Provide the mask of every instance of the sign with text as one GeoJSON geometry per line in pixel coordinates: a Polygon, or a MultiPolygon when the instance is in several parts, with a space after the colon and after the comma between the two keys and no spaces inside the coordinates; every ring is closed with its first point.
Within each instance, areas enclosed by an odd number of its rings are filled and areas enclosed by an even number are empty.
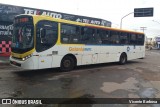
{"type": "MultiPolygon", "coordinates": [[[[11,105],[9,104],[16,105],[26,105],[30,104],[34,105],[49,104],[59,104],[59,106],[62,104],[155,104],[153,105],[158,104],[159,106],[160,102],[160,98],[92,98],[88,97],[90,98],[8,98],[0,99],[0,104],[7,105],[11,105]]],[[[157,107],[159,107],[158,105],[157,107]]]]}
{"type": "Polygon", "coordinates": [[[40,15],[46,15],[54,18],[58,18],[68,20],[75,21],[79,22],[92,24],[105,26],[110,27],[111,27],[111,22],[109,21],[97,18],[83,16],[77,15],[69,14],[58,12],[46,10],[39,9],[33,8],[24,7],[11,5],[1,4],[0,2],[0,21],[7,21],[12,22],[15,16],[21,14],[25,14],[40,15]]]}
{"type": "Polygon", "coordinates": [[[135,8],[134,11],[134,17],[152,17],[153,16],[154,8],[135,8]]]}

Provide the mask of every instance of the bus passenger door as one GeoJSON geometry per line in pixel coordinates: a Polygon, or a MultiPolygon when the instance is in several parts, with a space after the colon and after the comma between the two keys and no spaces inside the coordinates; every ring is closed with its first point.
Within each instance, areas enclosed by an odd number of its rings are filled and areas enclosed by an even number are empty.
{"type": "Polygon", "coordinates": [[[52,66],[52,53],[53,55],[52,50],[54,49],[52,49],[53,47],[56,43],[58,36],[58,23],[50,21],[44,20],[42,20],[38,22],[36,26],[37,26],[36,33],[36,50],[39,57],[38,66],[39,64],[39,69],[47,68],[51,68],[52,66]]]}

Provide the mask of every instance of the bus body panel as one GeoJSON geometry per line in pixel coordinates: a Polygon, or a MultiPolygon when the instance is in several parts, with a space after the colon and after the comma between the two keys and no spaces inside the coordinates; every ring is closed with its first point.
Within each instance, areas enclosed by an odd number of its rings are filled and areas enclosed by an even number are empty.
{"type": "Polygon", "coordinates": [[[40,55],[38,64],[39,66],[38,70],[39,69],[47,68],[51,68],[52,67],[52,63],[53,59],[52,61],[52,56],[46,55],[40,55]]]}
{"type": "Polygon", "coordinates": [[[22,68],[27,69],[38,69],[51,68],[60,67],[61,62],[64,56],[68,54],[70,54],[75,55],[75,56],[77,60],[77,66],[82,65],[86,65],[100,63],[114,62],[118,62],[120,57],[121,53],[125,52],[127,55],[128,60],[131,60],[139,58],[143,58],[145,54],[144,51],[143,46],[137,46],[135,50],[134,47],[135,46],[80,46],[82,45],[78,46],[70,45],[71,46],[63,45],[58,45],[46,51],[39,53],[36,52],[35,55],[39,54],[37,55],[39,56],[34,56],[30,58],[25,61],[18,61],[12,58],[10,58],[11,61],[15,61],[18,63],[20,63],[22,68]],[[75,49],[82,49],[80,48],[91,49],[92,51],[93,52],[84,51],[72,51],[75,49]],[[127,48],[130,47],[130,51],[128,52],[127,53],[127,48]],[[52,52],[57,52],[57,54],[52,54],[52,52]],[[136,49],[140,49],[138,50],[136,52],[136,49]]]}
{"type": "Polygon", "coordinates": [[[35,64],[33,60],[33,58],[30,58],[24,61],[20,61],[15,59],[11,57],[10,58],[10,62],[13,62],[10,64],[14,66],[18,64],[20,65],[15,67],[20,67],[24,69],[37,69],[37,67],[33,64],[35,64]],[[15,65],[15,63],[16,63],[16,64],[15,65]]]}

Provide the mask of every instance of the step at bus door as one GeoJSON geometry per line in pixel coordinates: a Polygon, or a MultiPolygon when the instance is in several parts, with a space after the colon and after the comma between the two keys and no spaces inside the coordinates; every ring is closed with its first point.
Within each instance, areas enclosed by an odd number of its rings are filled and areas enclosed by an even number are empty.
{"type": "Polygon", "coordinates": [[[43,55],[39,56],[39,63],[38,66],[39,64],[39,69],[46,68],[51,68],[52,66],[52,54],[47,54],[49,55],[43,55]]]}

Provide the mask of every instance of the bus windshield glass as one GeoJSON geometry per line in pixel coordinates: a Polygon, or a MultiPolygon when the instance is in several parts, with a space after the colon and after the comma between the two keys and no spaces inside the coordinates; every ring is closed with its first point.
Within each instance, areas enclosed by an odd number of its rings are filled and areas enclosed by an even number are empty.
{"type": "Polygon", "coordinates": [[[23,53],[28,51],[33,48],[34,44],[33,40],[34,30],[33,23],[28,20],[30,19],[24,18],[17,18],[19,19],[15,19],[14,27],[13,31],[12,44],[12,51],[18,53],[23,53]]]}

